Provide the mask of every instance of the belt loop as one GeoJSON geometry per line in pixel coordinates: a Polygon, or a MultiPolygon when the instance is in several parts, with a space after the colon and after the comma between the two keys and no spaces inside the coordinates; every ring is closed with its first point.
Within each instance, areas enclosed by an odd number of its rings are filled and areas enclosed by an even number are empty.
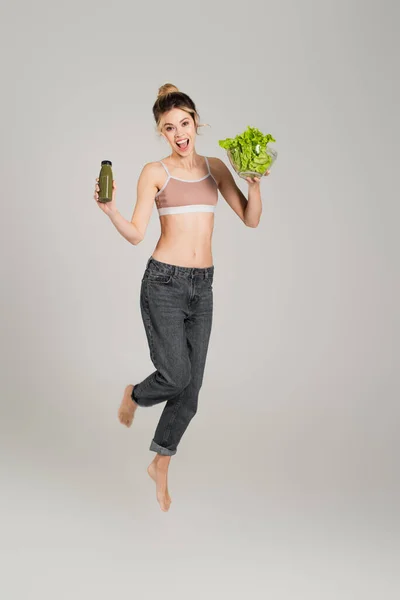
{"type": "Polygon", "coordinates": [[[176,276],[177,276],[178,272],[178,269],[179,267],[175,265],[173,269],[173,275],[176,276]]]}

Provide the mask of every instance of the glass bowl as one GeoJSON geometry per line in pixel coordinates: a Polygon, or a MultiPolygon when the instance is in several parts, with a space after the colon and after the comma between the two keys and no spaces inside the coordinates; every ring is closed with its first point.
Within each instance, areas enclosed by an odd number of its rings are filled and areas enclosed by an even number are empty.
{"type": "Polygon", "coordinates": [[[276,150],[272,148],[267,145],[265,149],[266,153],[270,157],[270,161],[266,167],[264,173],[259,172],[250,170],[241,171],[234,159],[233,154],[231,150],[227,150],[227,154],[232,167],[234,170],[241,178],[245,179],[248,177],[257,177],[259,178],[263,176],[265,172],[271,168],[276,159],[278,154],[276,150]]]}

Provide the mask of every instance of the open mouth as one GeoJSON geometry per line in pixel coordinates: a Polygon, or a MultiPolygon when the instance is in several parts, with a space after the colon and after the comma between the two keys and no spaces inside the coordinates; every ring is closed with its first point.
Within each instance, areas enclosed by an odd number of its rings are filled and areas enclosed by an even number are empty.
{"type": "Polygon", "coordinates": [[[179,142],[176,142],[178,147],[182,150],[186,150],[189,146],[189,139],[186,139],[179,142]]]}

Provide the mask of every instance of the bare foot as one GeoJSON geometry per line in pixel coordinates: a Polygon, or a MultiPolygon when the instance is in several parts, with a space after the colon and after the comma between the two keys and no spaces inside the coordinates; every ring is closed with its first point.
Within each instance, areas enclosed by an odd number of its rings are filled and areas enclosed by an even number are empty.
{"type": "Polygon", "coordinates": [[[156,482],[156,493],[157,501],[159,502],[161,510],[168,511],[172,501],[169,494],[167,484],[167,480],[168,468],[171,456],[164,456],[157,454],[147,470],[149,475],[156,482]]]}
{"type": "MultiPolygon", "coordinates": [[[[149,466],[147,470],[148,473],[152,479],[156,482],[157,482],[156,467],[156,465],[154,461],[149,465],[149,466]]],[[[166,491],[167,498],[169,502],[173,502],[172,501],[169,494],[168,489],[166,491]]]]}
{"type": "Polygon", "coordinates": [[[129,427],[131,426],[134,416],[135,411],[138,405],[131,397],[132,392],[134,385],[130,384],[126,386],[121,404],[118,413],[118,417],[121,423],[129,427]]]}

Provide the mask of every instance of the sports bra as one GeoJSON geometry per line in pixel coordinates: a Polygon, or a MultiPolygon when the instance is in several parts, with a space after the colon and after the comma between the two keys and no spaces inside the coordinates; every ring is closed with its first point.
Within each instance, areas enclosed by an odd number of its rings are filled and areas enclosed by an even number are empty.
{"type": "Polygon", "coordinates": [[[218,199],[218,188],[217,183],[211,172],[207,157],[204,157],[208,168],[208,174],[200,179],[194,180],[186,180],[174,177],[169,172],[165,164],[161,161],[159,161],[163,166],[168,176],[166,182],[156,195],[155,200],[159,215],[199,212],[215,212],[218,199]]]}

